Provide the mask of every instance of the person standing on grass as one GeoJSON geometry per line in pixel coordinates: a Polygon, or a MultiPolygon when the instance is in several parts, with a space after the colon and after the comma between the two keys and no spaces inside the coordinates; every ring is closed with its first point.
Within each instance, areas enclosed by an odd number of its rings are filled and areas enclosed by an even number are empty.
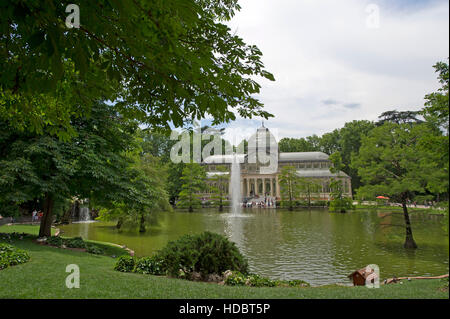
{"type": "Polygon", "coordinates": [[[37,213],[36,208],[32,213],[32,222],[35,222],[37,218],[35,217],[37,217],[37,213]]]}

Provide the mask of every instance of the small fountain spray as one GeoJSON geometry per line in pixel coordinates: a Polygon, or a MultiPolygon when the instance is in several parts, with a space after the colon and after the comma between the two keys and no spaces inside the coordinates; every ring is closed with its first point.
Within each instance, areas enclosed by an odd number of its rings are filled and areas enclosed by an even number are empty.
{"type": "Polygon", "coordinates": [[[232,215],[236,216],[240,215],[241,211],[241,197],[240,164],[239,162],[236,154],[234,154],[233,159],[233,161],[231,167],[231,178],[230,183],[231,183],[232,215]]]}

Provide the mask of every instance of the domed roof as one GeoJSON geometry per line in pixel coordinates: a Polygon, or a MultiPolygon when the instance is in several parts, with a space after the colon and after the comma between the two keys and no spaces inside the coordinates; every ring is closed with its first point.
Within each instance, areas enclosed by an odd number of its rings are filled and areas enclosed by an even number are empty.
{"type": "Polygon", "coordinates": [[[256,132],[249,138],[248,143],[248,147],[249,153],[252,151],[256,151],[261,147],[266,148],[266,152],[270,154],[270,148],[278,150],[278,144],[274,136],[270,131],[268,128],[264,127],[263,123],[262,126],[258,128],[256,132]]]}

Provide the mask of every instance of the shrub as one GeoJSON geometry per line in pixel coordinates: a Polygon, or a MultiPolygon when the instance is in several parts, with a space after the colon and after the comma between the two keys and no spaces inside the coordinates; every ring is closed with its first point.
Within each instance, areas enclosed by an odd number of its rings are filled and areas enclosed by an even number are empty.
{"type": "Polygon", "coordinates": [[[134,257],[126,255],[120,257],[119,258],[116,263],[114,269],[115,270],[123,272],[131,272],[134,270],[135,264],[136,262],[134,257]]]}
{"type": "Polygon", "coordinates": [[[211,274],[220,274],[227,270],[233,270],[243,272],[247,272],[248,265],[246,259],[243,257],[234,243],[229,241],[226,237],[210,232],[205,232],[198,235],[186,235],[175,241],[169,242],[166,247],[159,251],[158,254],[169,274],[178,277],[183,277],[194,272],[200,273],[204,276],[211,274]]]}
{"type": "Polygon", "coordinates": [[[225,283],[226,285],[235,286],[241,286],[245,285],[247,278],[245,275],[239,272],[233,272],[231,275],[226,278],[225,283]]]}
{"type": "Polygon", "coordinates": [[[166,273],[163,260],[157,255],[155,255],[151,257],[143,257],[137,260],[137,261],[134,268],[134,272],[143,274],[160,275],[165,275],[166,273]]]}
{"type": "Polygon", "coordinates": [[[313,202],[312,205],[318,207],[327,207],[329,204],[329,202],[325,200],[317,200],[313,202]]]}
{"type": "Polygon", "coordinates": [[[86,244],[81,237],[76,237],[72,238],[64,238],[63,241],[64,245],[71,248],[86,248],[86,244]]]}
{"type": "Polygon", "coordinates": [[[47,239],[47,244],[54,246],[60,247],[64,245],[71,248],[87,248],[87,246],[83,239],[80,237],[68,238],[64,238],[57,236],[52,236],[48,238],[47,239]]]}
{"type": "Polygon", "coordinates": [[[268,278],[255,274],[248,274],[246,275],[239,272],[233,272],[231,275],[226,278],[225,283],[226,285],[237,286],[243,286],[243,285],[255,287],[275,287],[277,282],[268,278]]]}
{"type": "Polygon", "coordinates": [[[86,250],[88,253],[102,255],[100,254],[104,254],[104,250],[97,246],[93,245],[86,245],[86,250]]]}
{"type": "Polygon", "coordinates": [[[294,287],[307,287],[310,285],[306,282],[301,280],[293,280],[289,281],[283,280],[274,280],[255,274],[248,274],[246,275],[239,272],[234,272],[226,278],[225,283],[226,285],[235,286],[242,286],[247,285],[245,286],[260,287],[273,287],[277,286],[294,287]]]}
{"type": "Polygon", "coordinates": [[[35,238],[38,236],[32,234],[24,233],[12,232],[14,233],[0,233],[0,239],[10,242],[13,240],[22,240],[26,238],[35,238]]]}
{"type": "Polygon", "coordinates": [[[350,198],[343,198],[341,199],[335,199],[330,202],[329,206],[329,210],[332,211],[346,212],[347,210],[351,210],[355,208],[353,204],[353,200],[350,198]]]}
{"type": "Polygon", "coordinates": [[[47,244],[54,246],[61,247],[63,243],[63,239],[61,237],[57,236],[52,236],[48,238],[47,239],[47,244]]]}
{"type": "Polygon", "coordinates": [[[268,278],[255,274],[252,274],[248,276],[246,281],[246,285],[256,287],[272,287],[276,286],[276,282],[268,278]]]}
{"type": "Polygon", "coordinates": [[[0,244],[0,270],[8,267],[9,266],[17,265],[29,261],[30,258],[27,252],[23,250],[7,244],[0,244]]]}

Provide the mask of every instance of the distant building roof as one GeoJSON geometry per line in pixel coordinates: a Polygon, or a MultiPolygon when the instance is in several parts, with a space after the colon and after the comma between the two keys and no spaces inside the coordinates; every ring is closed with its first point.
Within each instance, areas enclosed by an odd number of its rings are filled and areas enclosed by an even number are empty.
{"type": "MultiPolygon", "coordinates": [[[[297,170],[297,175],[301,177],[337,177],[338,175],[336,173],[332,173],[327,169],[318,169],[320,170],[314,169],[311,169],[307,170],[297,170]]],[[[348,177],[348,175],[346,173],[342,172],[340,172],[339,176],[341,177],[348,177]]]]}
{"type": "MultiPolygon", "coordinates": [[[[203,163],[210,164],[222,164],[229,163],[229,164],[233,163],[233,162],[235,155],[213,155],[208,157],[203,160],[203,163]]],[[[236,157],[239,163],[244,163],[246,154],[236,154],[236,157]]]]}
{"type": "Polygon", "coordinates": [[[279,155],[279,161],[282,162],[303,161],[327,161],[329,157],[328,155],[322,152],[280,152],[279,155]]]}

